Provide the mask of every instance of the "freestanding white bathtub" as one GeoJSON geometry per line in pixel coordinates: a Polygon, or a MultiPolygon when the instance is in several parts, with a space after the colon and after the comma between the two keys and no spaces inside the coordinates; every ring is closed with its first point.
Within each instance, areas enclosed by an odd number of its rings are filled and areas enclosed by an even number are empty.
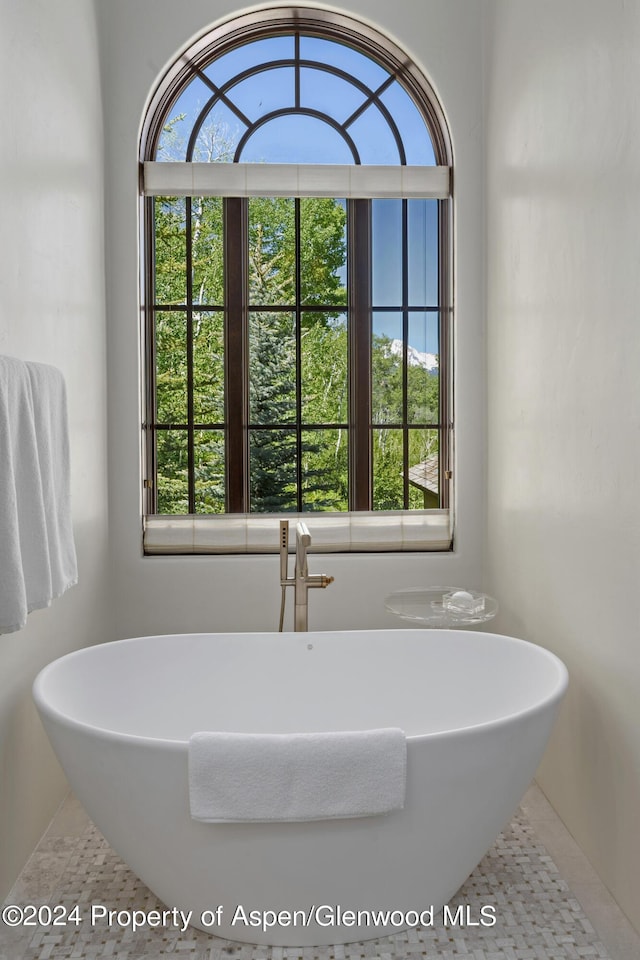
{"type": "Polygon", "coordinates": [[[398,629],[383,631],[183,635],[136,638],[82,649],[49,664],[34,681],[34,697],[47,732],[74,792],[113,848],[168,907],[191,911],[191,924],[232,940],[277,945],[314,945],[355,941],[397,932],[404,912],[410,925],[431,906],[436,914],[457,891],[513,814],[539,763],[567,684],[567,669],[551,652],[526,642],[489,633],[398,629]],[[406,807],[401,811],[363,818],[289,823],[202,824],[189,818],[187,742],[195,731],[269,732],[278,733],[369,729],[400,726],[408,737],[406,807]],[[378,910],[399,910],[385,923],[378,910]]]}

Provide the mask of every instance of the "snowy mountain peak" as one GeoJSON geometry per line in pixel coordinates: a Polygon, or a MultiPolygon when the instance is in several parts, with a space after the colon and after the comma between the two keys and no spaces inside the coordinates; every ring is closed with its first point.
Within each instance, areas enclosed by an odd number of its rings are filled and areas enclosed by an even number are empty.
{"type": "MultiPolygon", "coordinates": [[[[407,346],[407,362],[409,366],[420,366],[431,372],[437,372],[438,368],[438,355],[431,353],[427,353],[419,351],[410,345],[407,346]]],[[[394,339],[389,342],[389,354],[401,357],[403,350],[402,340],[394,339]]]]}

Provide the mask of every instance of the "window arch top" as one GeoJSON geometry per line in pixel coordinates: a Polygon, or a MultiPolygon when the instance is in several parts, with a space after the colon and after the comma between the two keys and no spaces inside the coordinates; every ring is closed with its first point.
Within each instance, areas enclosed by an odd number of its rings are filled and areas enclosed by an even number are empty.
{"type": "Polygon", "coordinates": [[[155,132],[148,137],[143,159],[174,162],[273,162],[406,165],[430,166],[445,162],[428,107],[407,89],[407,77],[400,77],[402,69],[358,48],[356,36],[350,42],[280,25],[272,35],[265,24],[261,35],[252,39],[211,45],[204,55],[182,57],[182,68],[165,87],[155,118],[155,132]]]}

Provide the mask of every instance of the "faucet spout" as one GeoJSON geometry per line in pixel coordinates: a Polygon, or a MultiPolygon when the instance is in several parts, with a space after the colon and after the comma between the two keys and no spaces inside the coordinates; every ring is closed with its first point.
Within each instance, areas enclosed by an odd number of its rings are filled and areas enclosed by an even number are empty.
{"type": "Polygon", "coordinates": [[[295,575],[296,579],[301,578],[307,579],[308,574],[308,568],[307,553],[308,549],[311,544],[311,537],[305,522],[299,521],[296,525],[296,556],[295,575]]]}
{"type": "Polygon", "coordinates": [[[307,553],[311,543],[311,537],[305,523],[299,521],[296,525],[296,557],[294,593],[295,597],[294,616],[294,628],[295,632],[308,630],[308,588],[326,588],[334,579],[323,574],[313,575],[308,574],[308,564],[307,553]]]}

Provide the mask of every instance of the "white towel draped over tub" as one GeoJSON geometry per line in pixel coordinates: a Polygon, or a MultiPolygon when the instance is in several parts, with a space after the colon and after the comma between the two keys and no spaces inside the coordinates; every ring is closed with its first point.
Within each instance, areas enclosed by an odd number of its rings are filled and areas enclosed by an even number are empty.
{"type": "Polygon", "coordinates": [[[406,784],[406,736],[400,728],[384,728],[375,730],[296,734],[252,734],[197,732],[189,740],[189,789],[191,818],[205,822],[272,821],[299,821],[361,817],[382,814],[403,808],[406,784]]]}
{"type": "Polygon", "coordinates": [[[77,563],[71,523],[68,430],[65,382],[60,371],[51,366],[0,356],[0,634],[24,628],[29,611],[47,606],[77,581],[77,563]]]}

